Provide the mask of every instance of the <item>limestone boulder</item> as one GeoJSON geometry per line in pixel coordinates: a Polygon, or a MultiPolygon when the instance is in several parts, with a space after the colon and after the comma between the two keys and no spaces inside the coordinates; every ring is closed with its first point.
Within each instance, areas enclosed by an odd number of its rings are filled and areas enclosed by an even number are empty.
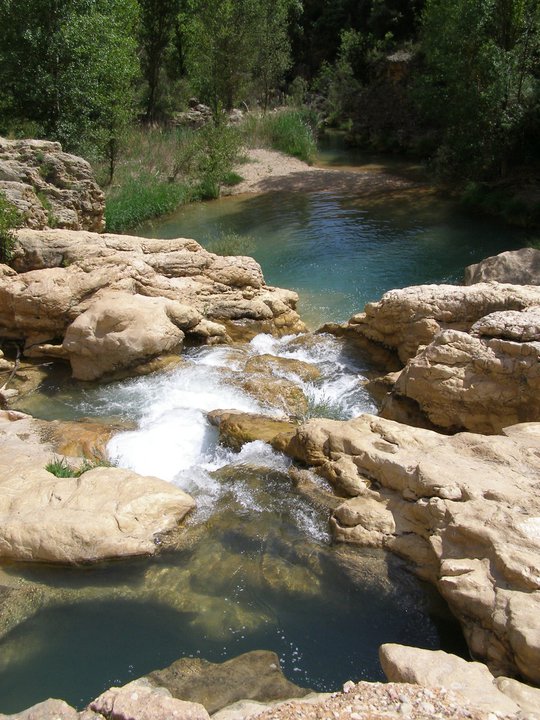
{"type": "Polygon", "coordinates": [[[179,347],[185,334],[195,342],[209,344],[231,342],[235,329],[249,327],[255,332],[264,331],[279,335],[302,331],[304,327],[295,309],[298,298],[294,292],[265,286],[260,266],[251,258],[223,258],[208,252],[190,239],[163,240],[60,230],[35,231],[19,230],[12,268],[0,265],[0,335],[25,342],[25,354],[32,357],[59,357],[71,362],[75,377],[87,380],[137,367],[158,355],[179,347]]]}
{"type": "Polygon", "coordinates": [[[527,247],[514,251],[508,251],[487,258],[476,264],[468,266],[465,270],[464,285],[470,285],[476,283],[493,281],[518,285],[540,285],[540,250],[531,247],[527,247]]]}
{"type": "Polygon", "coordinates": [[[333,484],[339,494],[349,497],[332,513],[331,526],[336,540],[361,545],[387,548],[415,563],[418,573],[436,585],[460,621],[471,652],[500,673],[520,675],[534,683],[540,683],[540,500],[537,492],[540,475],[540,423],[519,424],[505,430],[503,435],[486,436],[467,432],[449,436],[425,429],[414,428],[367,414],[349,421],[311,420],[296,429],[284,452],[318,471],[333,484]]]}
{"type": "Polygon", "coordinates": [[[296,685],[285,678],[281,669],[278,657],[274,652],[260,650],[249,652],[222,663],[214,663],[198,658],[181,658],[167,668],[149,673],[148,680],[155,686],[166,689],[176,698],[202,704],[210,714],[243,699],[261,702],[267,702],[305,696],[310,690],[296,685]]]}
{"type": "Polygon", "coordinates": [[[74,379],[93,380],[113,373],[117,370],[140,364],[163,353],[180,350],[185,335],[182,328],[186,330],[195,327],[201,319],[200,314],[188,306],[163,298],[153,298],[140,295],[129,295],[123,292],[110,292],[98,299],[69,326],[64,338],[63,345],[71,364],[74,379]]]}
{"type": "Polygon", "coordinates": [[[210,423],[219,428],[219,441],[235,450],[240,450],[244,444],[258,440],[269,443],[276,449],[281,450],[295,430],[295,426],[292,422],[277,419],[262,415],[229,410],[217,410],[209,412],[207,416],[210,423]]]}
{"type": "Polygon", "coordinates": [[[249,373],[261,373],[270,374],[277,377],[288,378],[298,378],[305,382],[315,381],[320,378],[321,373],[318,367],[310,363],[295,359],[282,357],[267,354],[263,354],[252,357],[248,360],[245,366],[245,371],[249,373]]]}
{"type": "Polygon", "coordinates": [[[41,439],[47,428],[46,421],[38,421],[19,413],[5,412],[0,415],[0,558],[15,560],[71,563],[92,562],[108,558],[155,554],[178,530],[181,520],[195,507],[192,498],[165,481],[113,467],[95,467],[76,477],[57,477],[44,468],[55,458],[54,447],[41,439]]]}
{"type": "Polygon", "coordinates": [[[403,363],[414,357],[421,348],[431,343],[439,332],[449,329],[466,332],[479,320],[489,314],[501,311],[521,311],[527,308],[540,305],[540,287],[532,285],[515,285],[492,282],[482,282],[467,286],[437,285],[424,285],[389,291],[383,295],[380,301],[367,304],[364,312],[353,315],[345,326],[340,327],[339,334],[362,336],[395,350],[403,363]]]}
{"type": "Polygon", "coordinates": [[[173,697],[169,691],[162,687],[157,688],[144,677],[119,688],[113,687],[103,693],[89,704],[89,709],[108,720],[166,720],[209,720],[209,714],[201,704],[183,701],[173,697]]]}
{"type": "Polygon", "coordinates": [[[54,699],[48,699],[20,712],[10,715],[6,715],[0,714],[0,720],[102,720],[102,716],[87,710],[80,712],[62,700],[54,699]]]}
{"type": "Polygon", "coordinates": [[[52,227],[101,232],[104,227],[104,195],[94,179],[90,165],[84,159],[63,152],[59,143],[35,140],[10,140],[0,137],[0,190],[19,210],[27,227],[37,229],[52,227]]]}
{"type": "Polygon", "coordinates": [[[519,705],[498,689],[495,679],[484,664],[476,662],[469,662],[459,657],[440,650],[435,651],[393,644],[381,645],[379,656],[383,670],[389,681],[411,683],[430,688],[444,687],[462,696],[471,705],[487,712],[493,712],[502,715],[513,715],[520,711],[519,705]]]}
{"type": "MultiPolygon", "coordinates": [[[[540,421],[540,305],[521,311],[498,312],[487,315],[472,326],[470,333],[448,330],[439,333],[432,342],[407,363],[394,386],[392,394],[415,401],[433,425],[450,430],[466,429],[474,432],[499,433],[505,426],[523,422],[540,421]]],[[[383,402],[383,415],[392,417],[387,409],[383,402]]]]}

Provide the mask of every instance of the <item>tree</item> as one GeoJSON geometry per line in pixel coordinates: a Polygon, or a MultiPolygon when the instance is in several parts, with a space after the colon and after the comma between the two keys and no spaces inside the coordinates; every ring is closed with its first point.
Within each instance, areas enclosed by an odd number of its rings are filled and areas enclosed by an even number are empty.
{"type": "Polygon", "coordinates": [[[443,170],[471,177],[506,173],[509,160],[524,143],[525,129],[537,105],[538,72],[537,65],[540,54],[540,9],[536,0],[456,0],[450,3],[445,0],[427,0],[422,23],[422,47],[424,55],[424,71],[418,90],[418,98],[425,114],[440,131],[439,164],[443,170]]]}
{"type": "Polygon", "coordinates": [[[189,0],[188,8],[184,15],[184,30],[187,46],[187,63],[188,73],[198,93],[212,108],[216,115],[221,105],[230,110],[237,100],[243,96],[249,86],[256,50],[255,38],[258,19],[257,13],[258,5],[257,0],[189,0]]]}
{"type": "Polygon", "coordinates": [[[93,146],[110,153],[130,117],[133,96],[132,85],[138,66],[134,36],[137,7],[134,0],[27,0],[23,3],[12,0],[0,0],[0,74],[3,78],[5,98],[3,124],[16,129],[28,121],[33,122],[36,134],[61,141],[67,150],[83,151],[93,146]]]}
{"type": "Polygon", "coordinates": [[[145,115],[147,121],[152,122],[158,119],[160,114],[159,107],[161,79],[167,50],[173,40],[178,40],[177,21],[182,4],[182,0],[138,0],[140,11],[139,39],[141,47],[141,65],[144,78],[146,82],[145,115]]]}
{"type": "Polygon", "coordinates": [[[256,44],[257,50],[254,61],[253,74],[257,87],[258,93],[262,100],[263,108],[267,110],[271,94],[283,79],[285,73],[290,67],[292,63],[291,52],[291,44],[288,31],[289,27],[289,18],[292,12],[301,13],[301,3],[297,0],[259,0],[256,44]]]}

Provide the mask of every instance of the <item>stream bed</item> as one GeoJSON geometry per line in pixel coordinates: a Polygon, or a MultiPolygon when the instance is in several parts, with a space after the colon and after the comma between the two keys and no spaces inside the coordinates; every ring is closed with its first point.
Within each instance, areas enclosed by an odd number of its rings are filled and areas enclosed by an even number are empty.
{"type": "MultiPolygon", "coordinates": [[[[130,426],[111,440],[108,454],[119,465],[172,482],[196,497],[197,509],[189,521],[181,547],[151,560],[135,560],[84,568],[13,565],[2,568],[5,577],[19,578],[30,599],[25,618],[0,640],[0,713],[16,712],[50,696],[63,698],[80,709],[107,686],[122,684],[184,656],[198,656],[218,662],[252,649],[275,650],[290,681],[322,691],[337,690],[347,679],[382,680],[377,654],[380,643],[393,642],[466,653],[461,631],[438,594],[414,577],[403,562],[381,551],[364,551],[330,542],[327,510],[312,498],[327,489],[323,480],[311,476],[312,493],[295,488],[288,459],[260,441],[247,444],[238,452],[222,447],[205,414],[213,409],[234,409],[280,417],[287,409],[278,397],[264,399],[245,388],[245,363],[259,355],[298,360],[316,367],[319,377],[308,380],[284,369],[283,377],[305,397],[304,417],[347,418],[377,409],[362,385],[370,366],[330,335],[308,335],[278,339],[261,334],[244,347],[190,348],[177,367],[150,376],[99,386],[78,384],[53,375],[43,388],[20,402],[18,408],[45,419],[103,418],[123,422],[130,426]]],[[[409,196],[364,201],[346,193],[329,191],[238,197],[187,207],[173,217],[142,230],[144,235],[193,237],[205,244],[231,232],[250,238],[253,256],[261,263],[267,282],[300,292],[300,312],[312,327],[329,320],[343,320],[390,288],[425,282],[459,282],[465,266],[483,257],[522,244],[520,236],[495,225],[467,217],[446,202],[422,196],[416,207],[409,196]]],[[[326,163],[340,164],[339,155],[327,154],[326,163]]]]}

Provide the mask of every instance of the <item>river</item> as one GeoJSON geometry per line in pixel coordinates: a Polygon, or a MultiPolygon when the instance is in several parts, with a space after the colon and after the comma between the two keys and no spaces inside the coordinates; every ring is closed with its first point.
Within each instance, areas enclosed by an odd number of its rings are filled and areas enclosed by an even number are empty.
{"type": "MultiPolygon", "coordinates": [[[[197,510],[189,522],[182,548],[156,558],[82,568],[8,565],[3,571],[43,599],[0,643],[0,712],[15,712],[47,697],[62,697],[79,708],[108,686],[123,683],[189,654],[217,662],[251,649],[275,649],[290,680],[317,690],[337,690],[346,679],[382,679],[376,649],[385,641],[465,652],[461,631],[440,598],[411,574],[404,563],[380,551],[362,551],[332,544],[328,531],[328,511],[312,499],[326,484],[312,476],[313,493],[301,493],[291,479],[289,461],[261,442],[250,443],[237,453],[220,446],[216,431],[205,418],[209,409],[228,408],[280,416],[284,410],[279,401],[266,404],[243,387],[245,362],[257,356],[270,355],[309,362],[321,375],[309,381],[287,371],[283,376],[306,396],[305,417],[326,416],[345,419],[376,408],[363,386],[367,363],[329,335],[275,339],[261,334],[243,348],[191,348],[179,366],[156,375],[100,386],[86,386],[58,378],[19,404],[21,408],[46,419],[92,417],[121,419],[135,426],[113,437],[108,452],[119,465],[175,483],[197,498],[197,510]]],[[[343,320],[388,289],[423,282],[459,282],[465,266],[487,255],[521,245],[520,236],[496,224],[469,217],[452,204],[422,190],[367,198],[331,188],[323,191],[241,196],[186,207],[172,217],[141,229],[141,234],[169,237],[192,237],[207,245],[234,233],[261,264],[268,283],[295,289],[300,295],[300,312],[312,328],[327,320],[343,320]]],[[[331,146],[320,157],[326,166],[351,165],[351,157],[331,146]]],[[[418,172],[396,162],[391,172],[418,172]]]]}

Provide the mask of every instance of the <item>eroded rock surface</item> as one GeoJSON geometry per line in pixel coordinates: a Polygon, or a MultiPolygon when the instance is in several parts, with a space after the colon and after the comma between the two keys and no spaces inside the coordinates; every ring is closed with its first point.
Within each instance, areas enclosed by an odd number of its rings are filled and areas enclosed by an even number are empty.
{"type": "Polygon", "coordinates": [[[194,241],[186,239],[162,240],[57,230],[35,231],[19,230],[12,268],[0,265],[0,335],[24,341],[26,355],[59,357],[70,360],[76,379],[91,380],[139,365],[159,355],[180,349],[185,335],[197,342],[213,343],[231,341],[227,329],[236,323],[251,323],[257,330],[283,334],[301,331],[304,327],[295,310],[297,293],[266,286],[259,265],[249,257],[221,257],[209,253],[194,241]]]}
{"type": "Polygon", "coordinates": [[[453,432],[466,429],[473,432],[496,433],[507,425],[540,420],[540,287],[512,285],[489,282],[464,287],[426,285],[390,291],[377,303],[367,304],[365,313],[354,315],[346,325],[336,329],[339,334],[365,337],[394,349],[405,366],[401,372],[389,375],[377,388],[384,389],[385,383],[389,392],[381,401],[381,416],[424,427],[437,427],[453,432]]]}
{"type": "Polygon", "coordinates": [[[393,393],[416,401],[433,424],[446,429],[464,429],[484,433],[498,433],[507,425],[540,420],[540,305],[521,311],[492,312],[474,324],[468,333],[451,330],[440,332],[430,344],[409,361],[396,382],[393,393]]]}
{"type": "Polygon", "coordinates": [[[499,672],[520,674],[531,682],[540,683],[540,501],[538,493],[540,477],[540,422],[509,427],[504,436],[484,436],[465,432],[449,437],[429,430],[414,428],[366,414],[350,421],[312,420],[299,427],[285,451],[322,473],[343,494],[351,496],[334,511],[331,523],[336,539],[364,546],[387,548],[413,561],[421,575],[434,582],[460,621],[471,651],[499,672]]]}
{"type": "Polygon", "coordinates": [[[403,364],[414,357],[422,347],[428,345],[440,331],[449,329],[468,332],[477,321],[491,313],[511,310],[520,311],[530,307],[540,305],[540,288],[533,286],[523,286],[488,282],[469,286],[437,285],[424,285],[389,291],[383,295],[380,301],[367,304],[364,312],[352,316],[342,330],[352,335],[357,334],[396,350],[403,364]]]}
{"type": "Polygon", "coordinates": [[[380,647],[379,655],[383,670],[389,681],[410,683],[432,688],[445,687],[460,695],[471,704],[487,712],[496,712],[501,715],[515,714],[520,711],[519,705],[498,689],[495,679],[484,664],[476,662],[469,662],[459,657],[440,650],[434,651],[394,644],[386,644],[380,647]]]}
{"type": "Polygon", "coordinates": [[[0,419],[0,558],[16,560],[74,563],[95,561],[107,558],[154,554],[194,506],[194,502],[190,496],[166,482],[156,478],[140,476],[130,471],[112,467],[98,467],[85,472],[77,478],[58,478],[44,468],[55,456],[54,447],[41,439],[48,424],[14,412],[2,412],[0,419]]]}
{"type": "Polygon", "coordinates": [[[92,170],[88,162],[79,157],[62,152],[60,143],[37,140],[9,140],[0,137],[0,190],[20,212],[27,227],[37,229],[52,227],[101,232],[104,227],[104,195],[94,179],[92,170]]]}
{"type": "Polygon", "coordinates": [[[176,698],[164,687],[156,687],[144,677],[119,688],[114,687],[106,691],[88,705],[90,710],[109,720],[209,720],[209,714],[201,704],[183,701],[176,698]]]}

